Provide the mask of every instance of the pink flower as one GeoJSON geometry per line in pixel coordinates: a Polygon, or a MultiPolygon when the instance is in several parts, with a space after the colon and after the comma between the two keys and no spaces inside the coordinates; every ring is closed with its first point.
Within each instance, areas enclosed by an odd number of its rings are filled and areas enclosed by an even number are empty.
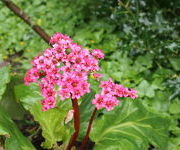
{"type": "Polygon", "coordinates": [[[111,95],[107,95],[107,96],[104,102],[104,106],[107,110],[108,111],[112,110],[114,107],[118,105],[120,101],[119,100],[118,101],[116,97],[111,95]]]}
{"type": "Polygon", "coordinates": [[[137,93],[134,89],[128,90],[128,88],[124,88],[122,85],[116,84],[112,81],[112,79],[107,80],[109,81],[101,81],[100,87],[102,88],[101,94],[96,94],[96,95],[95,99],[92,100],[92,104],[94,104],[97,109],[106,108],[108,112],[109,111],[112,110],[114,107],[118,105],[120,101],[116,98],[119,97],[126,97],[137,98],[137,93]]]}
{"type": "Polygon", "coordinates": [[[123,97],[128,97],[130,93],[129,92],[128,88],[124,88],[123,91],[123,97]]]}
{"type": "Polygon", "coordinates": [[[59,92],[59,93],[61,100],[66,100],[64,99],[70,98],[71,94],[70,96],[70,93],[68,89],[61,89],[59,92]]]}
{"type": "Polygon", "coordinates": [[[71,91],[72,97],[71,95],[72,99],[78,99],[85,93],[79,88],[75,88],[71,91]]]}
{"type": "Polygon", "coordinates": [[[60,43],[67,44],[65,43],[70,43],[72,41],[69,36],[65,35],[62,34],[57,32],[58,33],[56,33],[51,37],[50,42],[51,44],[60,43]]]}
{"type": "Polygon", "coordinates": [[[35,65],[37,69],[41,69],[44,68],[45,64],[45,60],[46,61],[44,56],[41,56],[37,57],[35,60],[34,58],[33,64],[34,62],[34,67],[35,65]]]}
{"type": "Polygon", "coordinates": [[[28,85],[32,82],[37,82],[37,81],[39,78],[40,77],[39,70],[35,68],[33,68],[29,70],[26,74],[24,78],[24,81],[26,85],[28,85]]]}
{"type": "Polygon", "coordinates": [[[54,53],[53,55],[53,52],[51,48],[47,48],[44,52],[44,56],[47,58],[49,58],[53,57],[54,53]]]}
{"type": "Polygon", "coordinates": [[[93,75],[92,73],[93,77],[99,81],[100,79],[103,75],[98,73],[93,73],[93,75]]]}
{"type": "Polygon", "coordinates": [[[42,90],[42,95],[45,97],[50,97],[55,96],[55,92],[52,88],[48,87],[43,89],[42,90]]]}
{"type": "Polygon", "coordinates": [[[94,49],[92,50],[92,54],[95,58],[99,59],[103,59],[104,58],[104,54],[103,54],[102,50],[98,49],[94,49]]]}
{"type": "Polygon", "coordinates": [[[82,71],[78,72],[79,71],[75,72],[74,73],[73,77],[82,79],[83,80],[87,80],[88,76],[87,72],[86,71],[82,71]]]}
{"type": "Polygon", "coordinates": [[[105,97],[105,95],[96,94],[95,97],[96,98],[92,100],[92,104],[94,104],[98,110],[99,109],[100,109],[104,107],[105,97]]]}
{"type": "Polygon", "coordinates": [[[87,82],[82,82],[81,85],[81,89],[82,89],[84,93],[90,93],[90,84],[87,82]]]}
{"type": "Polygon", "coordinates": [[[92,100],[92,104],[93,104],[95,105],[97,109],[105,108],[109,111],[113,109],[113,108],[119,104],[119,99],[118,101],[116,97],[111,95],[112,94],[106,94],[104,95],[100,94],[102,95],[96,94],[95,97],[96,98],[92,100]]]}
{"type": "Polygon", "coordinates": [[[123,97],[124,95],[124,87],[121,85],[116,84],[115,87],[115,95],[119,97],[123,97]]]}
{"type": "Polygon", "coordinates": [[[47,110],[55,107],[56,103],[56,101],[54,97],[50,97],[46,98],[44,101],[43,99],[41,103],[43,106],[42,111],[47,111],[47,110]]]}
{"type": "Polygon", "coordinates": [[[133,99],[137,98],[138,97],[137,93],[138,92],[133,89],[130,89],[129,94],[129,96],[133,99]]]}
{"type": "Polygon", "coordinates": [[[112,94],[113,96],[115,84],[113,82],[111,78],[107,81],[101,81],[100,84],[101,82],[100,86],[102,89],[102,94],[112,94]]]}
{"type": "MultiPolygon", "coordinates": [[[[100,70],[99,63],[99,59],[105,58],[102,51],[98,49],[93,49],[91,54],[87,48],[83,49],[79,44],[73,43],[72,39],[68,36],[60,33],[55,33],[50,40],[51,48],[46,49],[42,55],[38,55],[32,62],[33,67],[27,72],[24,78],[25,85],[28,85],[33,82],[37,82],[41,90],[41,93],[45,100],[42,100],[43,110],[44,111],[55,107],[56,103],[55,99],[58,94],[62,100],[69,99],[69,98],[74,99],[79,99],[85,94],[90,92],[90,83],[88,83],[88,78],[91,73],[99,82],[102,74],[96,73],[93,72],[100,70]]],[[[93,99],[93,103],[98,108],[96,109],[106,108],[108,111],[113,109],[119,102],[116,97],[130,97],[133,99],[138,97],[137,93],[134,89],[129,90],[120,85],[115,84],[110,78],[108,81],[101,81],[100,86],[102,90],[100,94],[96,94],[95,99],[93,99]]]]}
{"type": "Polygon", "coordinates": [[[60,70],[64,72],[64,73],[72,71],[71,70],[71,65],[68,63],[66,63],[66,65],[61,67],[60,70]]]}
{"type": "Polygon", "coordinates": [[[108,81],[101,81],[100,84],[101,82],[100,87],[102,88],[106,88],[110,90],[114,87],[115,84],[113,82],[111,78],[109,78],[108,81]]]}

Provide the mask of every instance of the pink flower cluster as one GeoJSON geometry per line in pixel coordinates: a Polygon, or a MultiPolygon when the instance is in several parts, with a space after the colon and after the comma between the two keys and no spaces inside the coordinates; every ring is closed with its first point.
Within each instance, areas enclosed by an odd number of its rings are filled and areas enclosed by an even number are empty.
{"type": "MultiPolygon", "coordinates": [[[[35,57],[35,58],[32,62],[33,68],[29,70],[26,74],[24,78],[25,84],[28,85],[32,82],[38,82],[39,86],[40,86],[42,95],[44,96],[44,100],[42,100],[43,110],[44,111],[55,107],[56,103],[56,95],[60,96],[62,100],[69,98],[74,99],[78,99],[85,94],[90,92],[90,85],[87,81],[89,72],[94,72],[99,70],[100,68],[98,64],[99,59],[105,58],[101,50],[95,49],[91,52],[87,49],[82,49],[82,47],[78,45],[71,40],[69,36],[57,33],[51,37],[50,44],[54,47],[49,48],[44,51],[43,55],[35,57]]],[[[96,77],[99,78],[100,76],[96,77]]]]}
{"type": "Polygon", "coordinates": [[[116,98],[119,97],[129,97],[133,99],[137,98],[138,96],[136,91],[135,90],[126,88],[121,85],[113,83],[112,79],[107,80],[109,81],[101,81],[100,88],[101,86],[102,90],[100,94],[96,94],[95,97],[95,99],[93,99],[92,103],[95,104],[96,108],[98,109],[105,108],[109,111],[113,109],[114,107],[118,105],[120,101],[116,98]]]}
{"type": "Polygon", "coordinates": [[[32,62],[33,67],[27,72],[24,78],[25,84],[28,85],[33,82],[37,82],[39,84],[44,100],[41,101],[43,106],[42,110],[45,111],[51,108],[54,108],[56,104],[56,96],[59,95],[62,100],[70,98],[71,99],[78,99],[85,94],[90,92],[90,85],[88,82],[88,78],[90,74],[96,79],[101,82],[100,86],[102,90],[101,94],[96,94],[92,102],[96,107],[97,109],[106,108],[108,111],[113,109],[119,102],[116,97],[129,97],[133,98],[133,99],[137,97],[137,92],[132,89],[124,88],[122,85],[114,84],[110,78],[108,81],[100,81],[101,76],[103,75],[95,72],[101,69],[98,64],[99,60],[104,58],[104,55],[101,50],[97,49],[93,49],[91,52],[87,49],[83,49],[79,44],[73,43],[72,39],[68,36],[60,33],[57,33],[51,37],[50,43],[52,47],[45,50],[43,54],[34,58],[32,62]]]}

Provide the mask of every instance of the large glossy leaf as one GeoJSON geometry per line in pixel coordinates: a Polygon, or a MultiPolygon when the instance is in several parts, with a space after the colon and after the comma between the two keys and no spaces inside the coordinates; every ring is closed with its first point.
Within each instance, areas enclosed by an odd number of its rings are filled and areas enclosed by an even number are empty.
{"type": "Polygon", "coordinates": [[[18,84],[20,85],[16,85],[14,89],[15,95],[18,101],[19,100],[21,102],[25,109],[30,110],[34,104],[38,101],[42,100],[44,98],[41,95],[40,90],[39,92],[39,87],[35,84],[31,84],[30,86],[26,86],[23,84],[18,84]]]}
{"type": "Polygon", "coordinates": [[[38,121],[41,127],[43,132],[42,133],[43,137],[45,138],[45,142],[43,143],[43,147],[47,148],[51,148],[57,141],[62,141],[64,136],[66,133],[66,129],[64,125],[64,119],[66,115],[66,111],[62,110],[64,109],[57,108],[51,109],[45,112],[44,113],[41,109],[41,105],[40,103],[36,103],[30,110],[31,114],[33,115],[35,120],[38,121]]]}
{"type": "Polygon", "coordinates": [[[66,135],[64,134],[68,134],[69,130],[67,129],[66,128],[64,124],[64,119],[67,113],[67,110],[62,108],[63,107],[57,107],[53,109],[51,109],[45,112],[43,112],[41,107],[40,100],[44,99],[43,98],[41,95],[41,94],[37,85],[36,84],[32,84],[29,86],[19,85],[15,87],[16,95],[17,99],[19,99],[22,103],[25,108],[30,111],[34,118],[40,125],[42,129],[42,134],[45,139],[45,143],[44,141],[43,146],[45,148],[51,148],[57,141],[61,141],[66,139],[66,135]]]}
{"type": "Polygon", "coordinates": [[[11,76],[11,82],[9,83],[8,84],[6,89],[4,93],[0,102],[0,104],[10,116],[13,120],[22,120],[24,117],[25,111],[22,106],[19,102],[17,102],[14,91],[14,85],[16,85],[16,82],[19,82],[19,79],[13,76],[12,78],[11,76]]]}
{"type": "Polygon", "coordinates": [[[138,100],[134,101],[130,101],[126,100],[128,101],[123,101],[121,105],[117,107],[112,111],[107,113],[103,116],[94,122],[92,131],[90,137],[96,144],[95,145],[94,150],[130,150],[147,150],[149,144],[153,144],[154,146],[159,148],[163,150],[166,150],[167,146],[167,131],[169,123],[168,119],[147,110],[138,100]]]}
{"type": "Polygon", "coordinates": [[[3,62],[1,54],[0,55],[0,101],[2,97],[2,96],[5,91],[6,87],[6,85],[10,80],[10,72],[9,74],[10,70],[9,67],[6,62],[3,62]]]}
{"type": "Polygon", "coordinates": [[[82,101],[79,108],[80,110],[81,127],[81,129],[79,134],[79,138],[82,139],[84,136],[87,129],[88,124],[91,114],[92,113],[94,109],[94,105],[92,103],[92,99],[94,98],[95,92],[93,91],[90,93],[85,95],[82,99],[82,101]]]}
{"type": "Polygon", "coordinates": [[[5,145],[5,149],[8,150],[35,150],[34,146],[33,146],[27,138],[22,135],[22,134],[16,126],[14,122],[10,119],[9,115],[3,110],[2,106],[0,106],[0,135],[2,135],[6,137],[5,145]]]}

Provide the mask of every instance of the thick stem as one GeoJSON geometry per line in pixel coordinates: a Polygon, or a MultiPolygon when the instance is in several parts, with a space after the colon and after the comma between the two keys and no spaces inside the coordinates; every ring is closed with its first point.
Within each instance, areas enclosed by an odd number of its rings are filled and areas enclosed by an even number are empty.
{"type": "Polygon", "coordinates": [[[79,111],[78,100],[76,99],[72,99],[72,104],[74,112],[74,127],[75,131],[71,137],[71,138],[66,150],[72,150],[70,149],[74,146],[79,133],[80,127],[80,115],[79,111]]]}
{"type": "Polygon", "coordinates": [[[50,37],[41,27],[36,24],[33,23],[28,15],[24,12],[15,4],[10,0],[1,0],[5,5],[19,17],[27,24],[38,34],[39,34],[39,35],[45,42],[49,44],[50,38],[50,37]]]}
{"type": "Polygon", "coordinates": [[[89,138],[89,136],[92,126],[93,121],[97,111],[97,108],[95,108],[91,116],[88,126],[85,137],[84,138],[80,147],[80,150],[84,150],[84,148],[89,138]]]}

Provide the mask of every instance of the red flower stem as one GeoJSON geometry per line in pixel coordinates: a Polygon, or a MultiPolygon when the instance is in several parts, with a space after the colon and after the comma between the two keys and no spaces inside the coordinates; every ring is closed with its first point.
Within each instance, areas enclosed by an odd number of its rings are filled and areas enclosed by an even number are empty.
{"type": "Polygon", "coordinates": [[[89,138],[89,136],[92,126],[93,121],[97,111],[97,108],[95,108],[91,116],[88,126],[85,137],[84,138],[81,144],[80,149],[80,150],[84,150],[84,148],[89,138]]]}
{"type": "Polygon", "coordinates": [[[71,137],[71,138],[68,145],[66,150],[72,150],[70,149],[74,146],[79,133],[80,125],[80,115],[79,110],[78,101],[79,100],[75,99],[70,100],[72,101],[72,104],[74,112],[74,127],[75,131],[71,137]]]}

